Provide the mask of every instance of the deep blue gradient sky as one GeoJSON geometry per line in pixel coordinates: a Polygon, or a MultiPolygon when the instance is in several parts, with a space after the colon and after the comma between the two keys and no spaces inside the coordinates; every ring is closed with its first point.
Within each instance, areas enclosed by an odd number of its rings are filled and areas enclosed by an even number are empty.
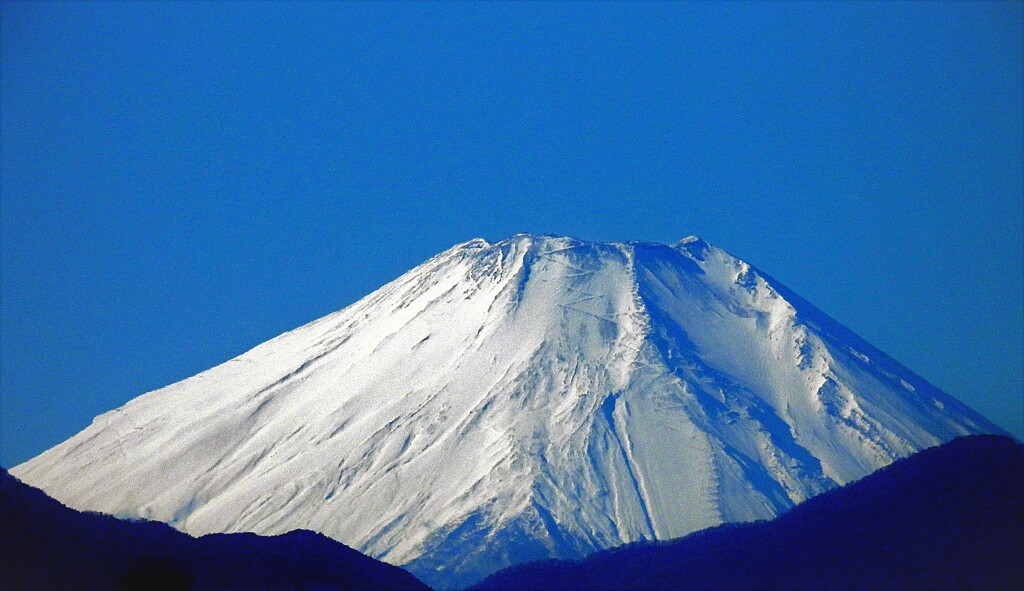
{"type": "Polygon", "coordinates": [[[671,242],[695,233],[760,267],[912,369],[1024,439],[1024,106],[1021,3],[550,4],[431,4],[3,3],[0,73],[0,313],[0,464],[10,467],[73,435],[94,417],[142,393],[205,370],[273,336],[347,305],[439,251],[475,236],[495,240],[520,232],[565,234],[587,239],[671,242]]]}

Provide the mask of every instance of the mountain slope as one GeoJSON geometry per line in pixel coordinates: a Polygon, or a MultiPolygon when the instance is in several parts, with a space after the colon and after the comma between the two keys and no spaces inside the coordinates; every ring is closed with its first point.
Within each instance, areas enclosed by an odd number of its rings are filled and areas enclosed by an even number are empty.
{"type": "Polygon", "coordinates": [[[21,483],[0,468],[0,587],[23,591],[65,589],[93,590],[200,590],[255,589],[424,590],[429,589],[406,571],[371,559],[339,543],[312,532],[299,530],[273,537],[261,537],[251,534],[215,534],[194,539],[161,523],[123,521],[105,515],[82,513],[67,508],[38,490],[21,483]]]}
{"type": "Polygon", "coordinates": [[[554,561],[516,566],[495,574],[474,587],[473,591],[664,590],[778,590],[908,589],[951,590],[1020,589],[1024,584],[1024,446],[1010,439],[993,436],[973,436],[958,439],[897,462],[853,484],[816,497],[770,522],[720,526],[668,543],[638,543],[593,555],[577,563],[554,561]]]}
{"type": "Polygon", "coordinates": [[[897,459],[964,434],[1000,431],[996,427],[852,334],[763,273],[695,237],[672,246],[638,243],[589,243],[568,238],[520,235],[493,245],[477,239],[443,252],[348,308],[273,339],[222,365],[132,401],[95,419],[88,429],[12,471],[73,507],[161,520],[190,533],[249,531],[271,535],[300,527],[322,532],[376,558],[404,566],[435,587],[462,587],[504,566],[549,557],[573,558],[635,540],[675,538],[719,523],[769,518],[816,494],[861,477],[897,459]]]}

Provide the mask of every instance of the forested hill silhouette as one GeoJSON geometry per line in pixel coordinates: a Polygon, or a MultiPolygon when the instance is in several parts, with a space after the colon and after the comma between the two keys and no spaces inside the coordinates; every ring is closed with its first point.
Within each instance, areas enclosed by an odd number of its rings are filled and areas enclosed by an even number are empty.
{"type": "Polygon", "coordinates": [[[322,535],[303,530],[268,537],[251,534],[217,534],[194,538],[160,522],[122,520],[106,515],[71,510],[37,489],[24,484],[0,469],[0,588],[16,590],[181,590],[278,589],[301,590],[428,590],[427,586],[402,569],[375,560],[322,535]]]}
{"type": "Polygon", "coordinates": [[[1010,438],[984,435],[960,438],[899,461],[856,482],[811,499],[772,521],[719,526],[667,543],[638,543],[595,554],[579,562],[549,561],[504,569],[473,587],[473,591],[510,590],[688,590],[917,589],[940,590],[1024,589],[1024,446],[1010,438]]]}

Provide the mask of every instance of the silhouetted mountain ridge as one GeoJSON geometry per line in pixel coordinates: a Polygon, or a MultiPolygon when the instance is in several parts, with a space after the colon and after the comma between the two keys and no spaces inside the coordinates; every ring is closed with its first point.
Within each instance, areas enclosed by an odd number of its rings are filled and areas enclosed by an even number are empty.
{"type": "Polygon", "coordinates": [[[1007,436],[973,436],[960,438],[897,462],[847,486],[816,496],[772,521],[721,525],[666,543],[640,542],[597,553],[579,562],[553,560],[508,568],[473,586],[473,590],[546,590],[677,589],[725,590],[818,589],[1024,589],[1024,446],[1007,436]]]}
{"type": "Polygon", "coordinates": [[[194,538],[160,522],[125,520],[102,514],[76,511],[47,496],[44,492],[21,483],[0,467],[0,588],[21,590],[88,589],[202,590],[261,589],[428,590],[426,586],[404,570],[375,560],[320,534],[303,529],[276,536],[261,536],[249,533],[215,534],[194,538]]]}

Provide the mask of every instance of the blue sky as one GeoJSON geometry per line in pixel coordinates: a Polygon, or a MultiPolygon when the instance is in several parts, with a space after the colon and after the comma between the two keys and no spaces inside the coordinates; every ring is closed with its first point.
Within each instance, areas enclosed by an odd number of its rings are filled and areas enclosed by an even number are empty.
{"type": "Polygon", "coordinates": [[[442,249],[477,236],[497,240],[522,231],[573,235],[584,239],[670,242],[694,233],[757,265],[912,369],[1024,439],[1024,60],[1021,3],[540,4],[150,3],[137,4],[4,2],[0,72],[0,464],[10,467],[56,444],[136,395],[195,374],[289,329],[345,306],[442,249]]]}

